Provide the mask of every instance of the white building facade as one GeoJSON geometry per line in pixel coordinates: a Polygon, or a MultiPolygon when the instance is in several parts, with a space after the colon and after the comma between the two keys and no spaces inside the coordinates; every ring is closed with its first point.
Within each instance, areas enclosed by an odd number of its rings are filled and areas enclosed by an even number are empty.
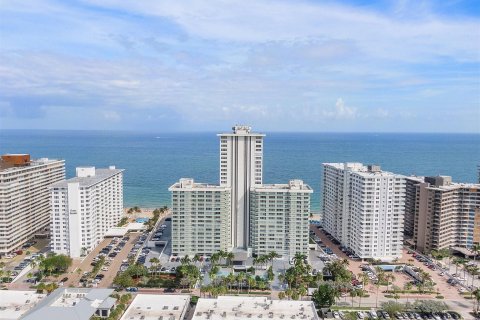
{"type": "Polygon", "coordinates": [[[123,214],[123,169],[117,169],[112,166],[107,169],[97,169],[93,167],[80,167],[76,169],[76,177],[56,183],[50,186],[51,202],[51,227],[52,235],[51,239],[52,251],[61,254],[65,254],[75,258],[80,257],[93,249],[103,238],[106,232],[111,228],[117,226],[123,214]]]}
{"type": "Polygon", "coordinates": [[[372,258],[389,261],[401,257],[401,250],[403,242],[405,199],[405,177],[397,174],[381,171],[379,166],[365,166],[360,163],[324,163],[323,189],[324,229],[362,259],[372,258]]]}
{"type": "Polygon", "coordinates": [[[239,252],[243,255],[253,253],[261,254],[266,251],[278,251],[279,254],[292,256],[297,252],[305,253],[308,246],[308,219],[310,212],[310,187],[299,180],[292,180],[289,184],[277,185],[264,185],[262,177],[263,171],[263,142],[264,134],[252,133],[251,128],[247,126],[234,126],[232,133],[219,134],[220,144],[220,185],[194,183],[193,179],[182,179],[169,188],[172,193],[172,247],[174,255],[211,254],[219,250],[239,252]],[[259,238],[264,234],[275,234],[267,242],[259,238]],[[261,198],[269,193],[268,199],[261,198]],[[274,211],[276,216],[270,216],[274,211]]]}
{"type": "Polygon", "coordinates": [[[254,253],[258,255],[267,254],[274,251],[283,256],[293,257],[297,253],[308,255],[310,203],[310,196],[313,191],[310,187],[301,180],[292,180],[287,184],[282,184],[262,185],[253,187],[251,192],[250,243],[254,253]]]}
{"type": "Polygon", "coordinates": [[[192,179],[184,178],[169,188],[172,194],[172,212],[174,213],[172,217],[172,250],[173,254],[184,255],[193,255],[197,254],[204,255],[210,255],[220,250],[229,251],[232,249],[231,235],[231,203],[230,188],[219,186],[197,183],[192,179]]]}
{"type": "Polygon", "coordinates": [[[223,133],[218,135],[220,138],[220,185],[231,189],[232,235],[233,246],[237,248],[247,249],[249,245],[248,241],[250,213],[250,189],[256,185],[262,185],[263,161],[263,140],[264,134],[252,133],[250,127],[246,126],[234,126],[231,133],[223,133]]]}
{"type": "Polygon", "coordinates": [[[46,234],[46,229],[50,224],[50,207],[49,202],[50,198],[48,186],[65,178],[65,165],[64,160],[54,160],[45,158],[36,160],[30,160],[30,155],[4,155],[0,163],[0,255],[8,253],[20,247],[24,243],[38,233],[46,234]],[[22,159],[21,163],[15,159],[22,159]]]}

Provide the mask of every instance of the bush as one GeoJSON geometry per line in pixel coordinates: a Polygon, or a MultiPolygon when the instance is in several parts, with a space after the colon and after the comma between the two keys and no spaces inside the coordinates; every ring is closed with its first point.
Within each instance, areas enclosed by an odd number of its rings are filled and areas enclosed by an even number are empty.
{"type": "Polygon", "coordinates": [[[444,296],[440,295],[437,295],[436,298],[439,299],[444,299],[444,296]]]}
{"type": "Polygon", "coordinates": [[[194,296],[191,297],[190,302],[191,304],[196,305],[199,299],[199,297],[194,295],[194,296]]]}

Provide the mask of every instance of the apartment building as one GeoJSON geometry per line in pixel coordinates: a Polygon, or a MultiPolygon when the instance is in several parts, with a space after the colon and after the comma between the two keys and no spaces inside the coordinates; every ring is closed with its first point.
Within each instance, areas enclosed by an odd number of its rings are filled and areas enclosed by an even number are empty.
{"type": "Polygon", "coordinates": [[[309,186],[298,180],[292,180],[289,184],[279,185],[264,185],[262,176],[263,170],[263,142],[264,134],[253,133],[249,126],[234,126],[231,133],[218,134],[220,141],[220,185],[195,183],[193,179],[182,179],[169,188],[172,193],[172,244],[173,254],[180,255],[204,254],[209,255],[219,250],[234,251],[245,256],[254,253],[277,250],[279,254],[292,256],[297,252],[305,253],[308,246],[308,218],[310,211],[310,195],[312,191],[309,186]],[[274,234],[271,241],[259,240],[263,233],[274,234]],[[271,194],[268,198],[268,206],[264,207],[262,195],[271,194]],[[275,207],[276,217],[270,217],[275,207]],[[268,224],[263,220],[268,217],[268,224]]]}
{"type": "Polygon", "coordinates": [[[199,183],[195,183],[193,179],[183,178],[168,189],[172,194],[172,250],[173,254],[192,255],[198,254],[203,255],[209,255],[220,250],[229,251],[232,249],[231,228],[231,189],[226,187],[199,183]]]}
{"type": "Polygon", "coordinates": [[[49,203],[50,199],[48,188],[50,184],[60,181],[65,178],[65,165],[64,160],[56,160],[44,158],[32,160],[28,154],[8,154],[2,156],[0,162],[0,255],[5,254],[22,246],[23,243],[40,233],[45,234],[50,222],[50,207],[49,203]]]}
{"type": "Polygon", "coordinates": [[[311,188],[301,180],[292,180],[287,184],[281,184],[259,185],[252,188],[250,194],[251,217],[250,222],[250,244],[255,254],[260,255],[274,251],[283,256],[288,256],[292,257],[297,253],[302,253],[308,256],[310,203],[310,196],[313,192],[311,188]]]}
{"type": "Polygon", "coordinates": [[[454,183],[450,176],[422,177],[414,185],[415,192],[408,192],[408,203],[415,203],[414,216],[408,215],[409,223],[414,226],[413,235],[413,241],[418,250],[426,252],[445,248],[458,247],[469,248],[475,243],[479,243],[480,237],[480,184],[454,183]]]}
{"type": "Polygon", "coordinates": [[[385,260],[392,260],[401,256],[401,250],[403,241],[405,194],[405,178],[401,175],[381,170],[379,166],[365,166],[360,163],[323,163],[323,191],[324,229],[362,259],[371,258],[385,260]]]}
{"type": "Polygon", "coordinates": [[[61,254],[65,254],[75,258],[80,257],[89,252],[101,241],[108,230],[118,224],[121,219],[123,212],[123,169],[116,169],[113,165],[106,169],[97,169],[93,167],[76,167],[76,177],[53,184],[49,187],[51,199],[51,228],[52,234],[51,241],[52,251],[61,254]]]}
{"type": "Polygon", "coordinates": [[[409,239],[413,238],[414,230],[415,213],[417,205],[416,202],[417,184],[424,182],[424,177],[414,176],[409,176],[405,178],[406,185],[405,198],[404,230],[405,239],[409,239]]]}
{"type": "Polygon", "coordinates": [[[231,191],[231,209],[233,221],[232,238],[234,247],[246,249],[248,246],[248,241],[250,213],[250,190],[253,186],[262,184],[263,161],[263,140],[264,134],[253,133],[250,127],[246,126],[234,126],[231,133],[227,133],[217,134],[220,138],[220,186],[229,187],[231,191]]]}

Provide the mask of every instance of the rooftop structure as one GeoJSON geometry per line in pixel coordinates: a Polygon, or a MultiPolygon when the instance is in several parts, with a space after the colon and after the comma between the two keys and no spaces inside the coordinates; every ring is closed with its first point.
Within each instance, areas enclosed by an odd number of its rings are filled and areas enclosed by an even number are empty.
{"type": "Polygon", "coordinates": [[[31,309],[40,301],[45,297],[45,295],[36,293],[36,291],[24,291],[4,290],[0,290],[0,319],[5,320],[11,320],[18,319],[27,312],[31,309]]]}
{"type": "Polygon", "coordinates": [[[220,296],[215,299],[200,298],[198,302],[192,320],[220,320],[229,319],[234,320],[257,319],[261,318],[277,320],[282,319],[294,319],[317,320],[319,319],[312,301],[275,300],[271,300],[266,297],[246,297],[220,296]]]}
{"type": "Polygon", "coordinates": [[[189,305],[190,299],[190,295],[164,295],[142,294],[138,294],[127,309],[120,320],[183,320],[189,305]]]}
{"type": "Polygon", "coordinates": [[[116,299],[110,297],[114,290],[112,289],[66,288],[58,288],[39,303],[22,318],[25,320],[67,319],[82,320],[88,320],[94,315],[108,317],[116,302],[116,299]]]}
{"type": "Polygon", "coordinates": [[[80,187],[89,187],[99,183],[112,177],[124,171],[124,169],[117,169],[113,166],[108,167],[110,168],[104,169],[92,167],[80,167],[76,168],[76,177],[69,179],[50,185],[50,188],[66,188],[69,183],[78,183],[80,187]]]}

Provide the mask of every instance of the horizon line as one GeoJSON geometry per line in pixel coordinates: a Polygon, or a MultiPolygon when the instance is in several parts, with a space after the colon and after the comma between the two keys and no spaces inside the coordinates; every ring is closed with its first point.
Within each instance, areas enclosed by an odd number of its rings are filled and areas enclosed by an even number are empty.
{"type": "MultiPolygon", "coordinates": [[[[113,132],[140,133],[162,134],[167,133],[213,133],[224,132],[221,130],[216,131],[210,130],[181,130],[163,131],[145,130],[123,129],[41,129],[37,128],[32,129],[18,128],[13,129],[11,128],[5,129],[0,127],[0,131],[51,131],[82,132],[100,132],[104,133],[113,132]]],[[[265,131],[254,131],[257,133],[263,133],[261,132],[270,133],[305,133],[346,134],[439,134],[480,135],[480,131],[476,132],[464,131],[454,131],[450,132],[446,131],[378,131],[286,131],[269,130],[265,131]]]]}

